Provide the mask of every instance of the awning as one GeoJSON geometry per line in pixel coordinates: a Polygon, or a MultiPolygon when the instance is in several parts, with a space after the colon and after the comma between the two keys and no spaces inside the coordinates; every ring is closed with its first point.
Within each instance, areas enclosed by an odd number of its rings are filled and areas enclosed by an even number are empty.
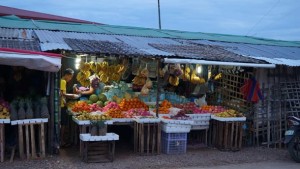
{"type": "Polygon", "coordinates": [[[62,55],[58,54],[49,53],[43,52],[39,52],[23,50],[14,49],[6,48],[0,48],[0,63],[1,65],[20,66],[27,67],[25,68],[51,72],[58,72],[61,66],[61,59],[62,55]]]}
{"type": "Polygon", "coordinates": [[[168,58],[164,58],[164,62],[167,63],[174,63],[189,64],[193,64],[210,65],[215,65],[232,66],[249,67],[269,68],[274,68],[277,66],[274,64],[268,64],[250,63],[233,62],[229,62],[213,61],[202,60],[192,59],[178,59],[168,58]]]}

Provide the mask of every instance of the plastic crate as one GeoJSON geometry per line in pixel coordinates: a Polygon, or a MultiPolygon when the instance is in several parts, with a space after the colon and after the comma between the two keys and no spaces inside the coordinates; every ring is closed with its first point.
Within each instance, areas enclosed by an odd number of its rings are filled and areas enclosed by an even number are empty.
{"type": "Polygon", "coordinates": [[[168,133],[162,132],[162,152],[166,154],[182,154],[186,153],[187,139],[187,133],[168,133]]]}
{"type": "Polygon", "coordinates": [[[182,154],[186,153],[187,140],[170,140],[162,139],[162,152],[166,154],[182,154]]]}
{"type": "Polygon", "coordinates": [[[175,140],[187,140],[187,133],[168,133],[162,132],[162,139],[165,139],[170,141],[175,140]]]}

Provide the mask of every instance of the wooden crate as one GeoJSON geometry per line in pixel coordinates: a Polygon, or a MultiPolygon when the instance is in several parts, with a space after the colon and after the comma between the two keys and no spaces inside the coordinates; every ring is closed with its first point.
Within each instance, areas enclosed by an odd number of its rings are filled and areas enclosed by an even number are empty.
{"type": "Polygon", "coordinates": [[[230,151],[237,151],[241,150],[242,144],[243,126],[244,122],[238,121],[224,121],[212,120],[211,125],[211,145],[219,149],[219,150],[230,151]]]}
{"type": "Polygon", "coordinates": [[[134,125],[134,152],[138,153],[141,155],[155,155],[160,154],[161,150],[161,128],[160,123],[141,123],[135,122],[134,125]]]}
{"type": "Polygon", "coordinates": [[[19,151],[20,157],[23,161],[25,158],[25,150],[27,159],[33,158],[34,159],[40,157],[45,158],[46,154],[45,145],[45,125],[48,121],[48,119],[27,119],[25,120],[21,120],[11,121],[12,126],[13,125],[18,125],[18,137],[19,151]],[[38,129],[38,133],[35,132],[36,127],[38,129]],[[38,137],[38,141],[36,144],[36,137],[38,137]],[[37,151],[37,147],[38,149],[40,151],[37,151]]]}
{"type": "Polygon", "coordinates": [[[98,163],[109,162],[113,162],[115,153],[115,140],[119,140],[119,136],[117,134],[113,133],[108,133],[104,136],[92,136],[89,134],[80,134],[80,140],[82,141],[83,145],[83,153],[81,154],[82,158],[82,160],[88,163],[98,163]]]}

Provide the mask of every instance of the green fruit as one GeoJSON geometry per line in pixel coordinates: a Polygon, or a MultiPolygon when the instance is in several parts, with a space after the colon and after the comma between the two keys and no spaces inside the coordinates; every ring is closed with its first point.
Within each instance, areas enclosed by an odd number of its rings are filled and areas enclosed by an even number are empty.
{"type": "Polygon", "coordinates": [[[96,102],[98,106],[103,107],[104,105],[104,103],[103,102],[99,100],[99,101],[96,102]]]}
{"type": "Polygon", "coordinates": [[[108,101],[107,100],[106,94],[105,96],[102,92],[102,94],[99,94],[98,97],[100,101],[104,102],[108,101]]]}
{"type": "Polygon", "coordinates": [[[87,100],[86,103],[88,104],[92,104],[94,103],[90,100],[87,100]]]}
{"type": "Polygon", "coordinates": [[[93,95],[90,95],[89,99],[92,103],[96,103],[98,100],[98,98],[96,94],[91,94],[93,95]]]}

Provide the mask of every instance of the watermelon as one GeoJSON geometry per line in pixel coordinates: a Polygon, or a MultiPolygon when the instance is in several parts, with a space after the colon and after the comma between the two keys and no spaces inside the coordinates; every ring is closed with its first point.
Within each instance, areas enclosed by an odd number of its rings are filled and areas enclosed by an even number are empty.
{"type": "Polygon", "coordinates": [[[99,100],[99,101],[96,102],[99,107],[103,107],[104,105],[104,103],[103,102],[99,100]]]}
{"type": "Polygon", "coordinates": [[[92,104],[94,103],[90,100],[86,100],[86,103],[88,104],[92,104]]]}
{"type": "Polygon", "coordinates": [[[98,100],[98,96],[95,94],[91,94],[93,95],[90,95],[89,99],[92,103],[96,103],[98,100]]]}
{"type": "Polygon", "coordinates": [[[106,95],[105,95],[102,93],[98,95],[99,100],[103,102],[103,103],[107,101],[107,99],[106,95]]]}

